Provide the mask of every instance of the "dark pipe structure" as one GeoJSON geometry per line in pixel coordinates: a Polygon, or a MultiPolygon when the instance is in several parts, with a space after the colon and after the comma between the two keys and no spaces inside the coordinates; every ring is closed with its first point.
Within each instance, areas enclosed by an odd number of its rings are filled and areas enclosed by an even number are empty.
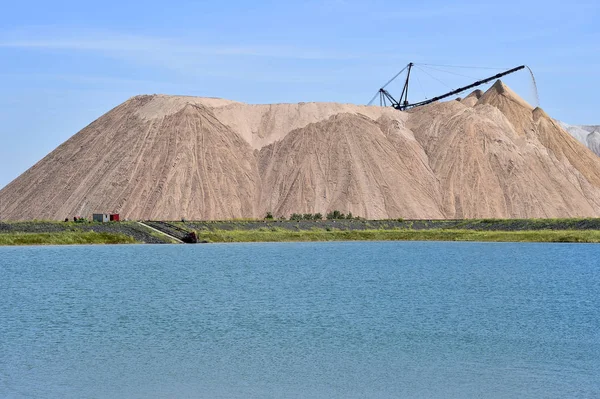
{"type": "MultiPolygon", "coordinates": [[[[411,68],[415,65],[413,63],[409,63],[401,72],[408,69],[406,80],[399,100],[396,100],[385,88],[391,81],[389,82],[383,87],[379,89],[378,94],[380,97],[380,105],[387,106],[387,102],[396,109],[403,111],[409,109],[429,104],[458,94],[469,89],[473,88],[526,68],[526,66],[522,65],[497,74],[488,78],[477,81],[471,84],[451,91],[427,100],[411,104],[408,101],[408,91],[411,68]]],[[[393,81],[399,74],[392,79],[393,81]]]]}

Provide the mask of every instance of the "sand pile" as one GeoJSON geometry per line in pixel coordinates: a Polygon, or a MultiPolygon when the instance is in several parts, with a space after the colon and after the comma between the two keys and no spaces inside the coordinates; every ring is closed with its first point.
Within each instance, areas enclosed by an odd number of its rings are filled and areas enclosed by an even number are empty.
{"type": "MultiPolygon", "coordinates": [[[[326,213],[334,209],[369,218],[553,217],[600,216],[600,160],[539,108],[534,109],[500,81],[484,93],[476,91],[462,100],[432,104],[403,113],[389,108],[330,103],[251,105],[220,99],[157,95],[135,96],[93,122],[0,191],[0,219],[57,219],[100,212],[118,212],[129,219],[218,219],[262,217],[269,211],[276,216],[298,213],[326,213]]],[[[600,148],[599,133],[590,139],[600,148]]]]}
{"type": "Polygon", "coordinates": [[[475,106],[481,97],[483,96],[484,92],[480,90],[475,90],[463,99],[460,100],[462,103],[468,106],[475,106]]]}
{"type": "Polygon", "coordinates": [[[559,125],[568,132],[575,138],[580,142],[592,150],[596,154],[600,157],[600,126],[571,125],[558,121],[559,125]]]}

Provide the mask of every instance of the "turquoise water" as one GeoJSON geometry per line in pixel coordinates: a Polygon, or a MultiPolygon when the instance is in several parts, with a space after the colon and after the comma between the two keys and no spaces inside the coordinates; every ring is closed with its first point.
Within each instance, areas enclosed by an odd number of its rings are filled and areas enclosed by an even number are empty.
{"type": "Polygon", "coordinates": [[[292,243],[138,246],[0,247],[0,398],[490,398],[600,398],[600,245],[407,242],[346,242],[338,243],[292,243]]]}

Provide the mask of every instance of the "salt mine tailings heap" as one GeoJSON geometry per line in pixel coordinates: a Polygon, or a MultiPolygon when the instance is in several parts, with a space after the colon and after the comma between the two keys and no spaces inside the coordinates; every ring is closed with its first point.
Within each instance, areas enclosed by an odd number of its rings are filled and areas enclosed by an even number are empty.
{"type": "Polygon", "coordinates": [[[249,104],[220,99],[163,95],[141,95],[130,98],[81,130],[0,191],[0,220],[62,220],[73,215],[88,215],[97,210],[111,210],[129,220],[207,220],[262,219],[269,212],[277,219],[295,214],[327,214],[335,210],[368,219],[444,219],[600,217],[600,158],[562,129],[560,125],[539,108],[530,105],[499,80],[484,92],[475,90],[460,101],[438,101],[401,112],[392,107],[364,106],[337,103],[249,104]]]}
{"type": "MultiPolygon", "coordinates": [[[[398,110],[404,111],[408,109],[426,105],[457,95],[463,92],[488,83],[505,76],[527,68],[531,75],[535,87],[535,81],[531,69],[525,65],[521,65],[496,74],[492,76],[480,79],[472,83],[458,88],[432,98],[414,103],[408,102],[408,97],[411,75],[414,67],[420,68],[424,72],[434,79],[438,80],[422,68],[435,67],[465,68],[476,69],[501,69],[499,68],[471,67],[459,67],[443,65],[425,64],[416,64],[411,62],[384,85],[382,86],[368,104],[371,106],[378,96],[380,101],[380,106],[385,106],[389,105],[398,110]],[[397,101],[387,89],[385,88],[403,74],[406,71],[406,76],[400,96],[397,101]]],[[[459,74],[439,69],[440,68],[432,68],[432,69],[460,76],[459,74]]],[[[536,98],[537,96],[537,88],[536,90],[536,98]]]]}

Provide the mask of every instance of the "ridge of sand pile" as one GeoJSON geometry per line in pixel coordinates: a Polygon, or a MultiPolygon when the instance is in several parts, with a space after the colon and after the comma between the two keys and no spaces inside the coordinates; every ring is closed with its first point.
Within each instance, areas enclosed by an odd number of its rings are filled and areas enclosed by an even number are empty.
{"type": "Polygon", "coordinates": [[[223,123],[229,126],[245,139],[253,148],[258,149],[275,141],[280,140],[291,131],[329,118],[340,113],[360,113],[375,119],[385,113],[394,118],[401,118],[393,109],[383,109],[351,104],[327,103],[265,104],[252,105],[223,99],[182,96],[152,95],[140,95],[132,98],[122,105],[134,105],[135,109],[134,114],[145,120],[159,119],[177,112],[188,104],[204,106],[211,109],[214,115],[223,123]]]}
{"type": "Polygon", "coordinates": [[[460,102],[467,106],[472,107],[476,105],[479,99],[483,96],[484,92],[478,89],[472,92],[463,99],[460,100],[460,102]]]}
{"type": "Polygon", "coordinates": [[[540,108],[534,109],[500,81],[484,93],[474,92],[461,101],[436,103],[404,112],[386,108],[330,103],[251,105],[221,99],[158,95],[136,96],[101,116],[0,191],[0,219],[57,219],[100,212],[118,212],[129,219],[200,219],[261,218],[268,210],[277,216],[295,213],[326,213],[334,209],[369,218],[573,217],[600,216],[600,159],[566,132],[540,108]]]}

